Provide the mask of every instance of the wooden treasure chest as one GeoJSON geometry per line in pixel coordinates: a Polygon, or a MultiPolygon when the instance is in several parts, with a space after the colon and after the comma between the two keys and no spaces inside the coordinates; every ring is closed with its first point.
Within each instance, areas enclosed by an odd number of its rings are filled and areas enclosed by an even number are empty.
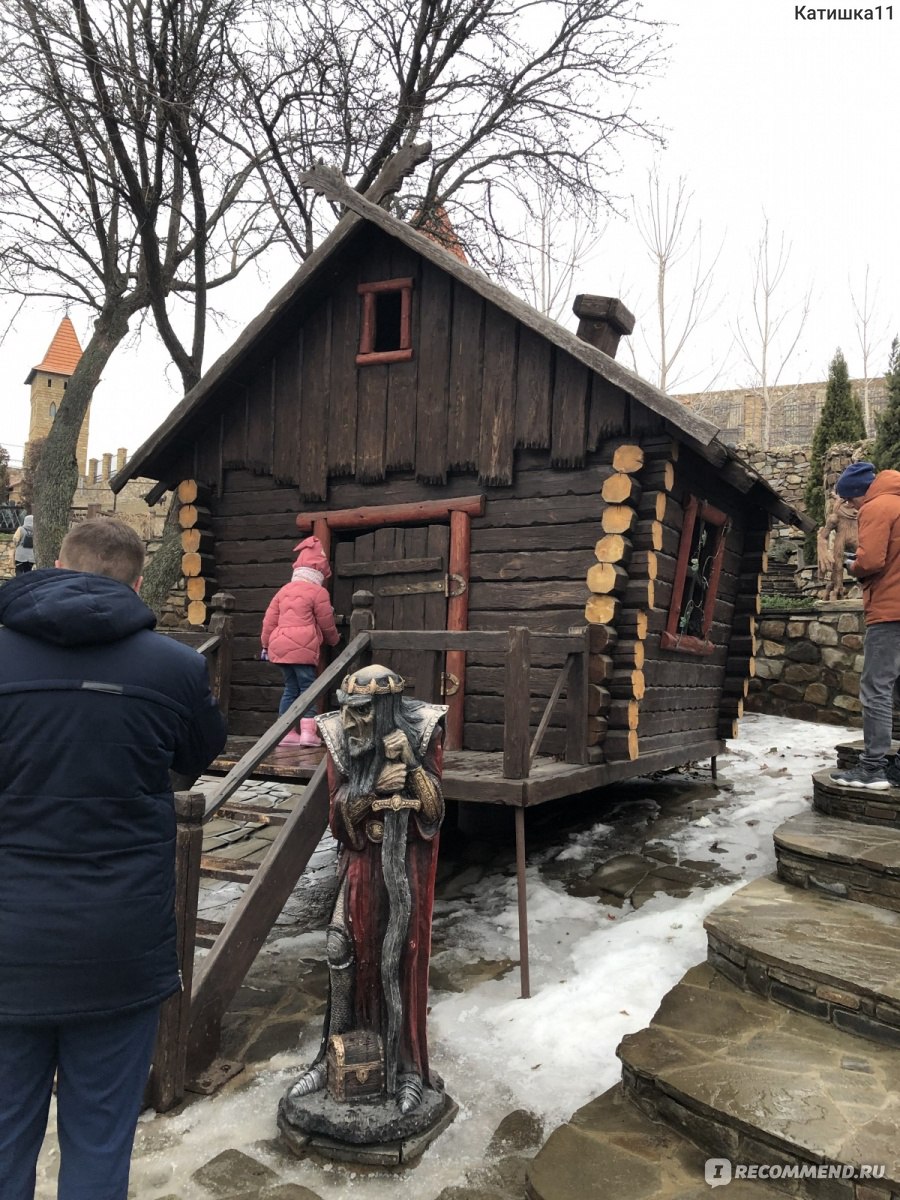
{"type": "Polygon", "coordinates": [[[335,1101],[354,1101],[372,1099],[382,1096],[384,1088],[384,1058],[381,1038],[376,1032],[367,1030],[355,1030],[340,1034],[332,1035],[329,1039],[327,1051],[327,1083],[329,1094],[335,1101]]]}

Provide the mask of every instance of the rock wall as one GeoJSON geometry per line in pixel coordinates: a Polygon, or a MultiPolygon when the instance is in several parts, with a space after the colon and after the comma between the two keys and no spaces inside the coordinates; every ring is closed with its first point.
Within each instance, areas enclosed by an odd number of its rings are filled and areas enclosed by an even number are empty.
{"type": "MultiPolygon", "coordinates": [[[[673,397],[719,427],[722,440],[731,445],[761,444],[765,423],[764,405],[761,393],[753,387],[721,391],[678,395],[673,397]]],[[[826,398],[827,380],[810,383],[781,385],[769,389],[770,407],[770,446],[809,447],[826,398]]],[[[878,376],[868,381],[870,413],[869,436],[875,433],[874,417],[887,405],[887,390],[884,376],[878,376]]],[[[851,384],[854,394],[862,398],[864,391],[864,380],[852,380],[851,384]]]]}
{"type": "Polygon", "coordinates": [[[757,631],[759,644],[756,660],[756,676],[751,680],[745,710],[835,724],[861,725],[861,705],[859,699],[859,681],[863,660],[864,621],[861,601],[849,600],[844,602],[819,604],[814,611],[802,612],[768,610],[758,621],[757,631]]]}

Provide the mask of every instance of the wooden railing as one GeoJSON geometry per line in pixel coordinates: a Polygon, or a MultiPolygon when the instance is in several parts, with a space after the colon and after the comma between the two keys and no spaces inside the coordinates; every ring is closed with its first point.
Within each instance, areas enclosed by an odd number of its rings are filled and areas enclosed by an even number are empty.
{"type": "Polygon", "coordinates": [[[432,632],[359,629],[360,621],[351,621],[352,641],[238,761],[207,800],[198,791],[176,793],[178,942],[184,990],[164,1004],[149,1094],[155,1109],[165,1111],[183,1098],[186,1074],[206,1068],[218,1050],[222,1018],[328,826],[328,793],[325,761],[319,765],[248,887],[232,911],[210,951],[193,972],[203,825],[233,796],[309,707],[336,687],[344,675],[381,651],[405,649],[505,654],[506,666],[503,754],[503,776],[512,779],[527,779],[551,715],[563,691],[567,688],[566,761],[585,762],[587,719],[587,643],[585,634],[535,634],[520,626],[505,632],[432,632]],[[563,663],[533,739],[530,735],[530,665],[532,652],[557,656],[563,663]]]}

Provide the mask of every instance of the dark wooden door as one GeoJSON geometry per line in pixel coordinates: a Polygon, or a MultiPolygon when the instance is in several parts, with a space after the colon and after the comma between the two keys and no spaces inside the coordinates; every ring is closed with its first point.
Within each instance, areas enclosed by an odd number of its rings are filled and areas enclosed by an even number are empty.
{"type": "MultiPolygon", "coordinates": [[[[422,631],[446,629],[447,615],[446,581],[449,563],[449,525],[434,524],[426,526],[396,526],[342,536],[335,546],[334,607],[339,614],[350,616],[353,592],[363,588],[373,593],[375,625],[377,629],[422,631]]],[[[405,650],[378,654],[379,659],[406,678],[408,690],[420,700],[441,701],[442,654],[435,651],[405,650]]]]}

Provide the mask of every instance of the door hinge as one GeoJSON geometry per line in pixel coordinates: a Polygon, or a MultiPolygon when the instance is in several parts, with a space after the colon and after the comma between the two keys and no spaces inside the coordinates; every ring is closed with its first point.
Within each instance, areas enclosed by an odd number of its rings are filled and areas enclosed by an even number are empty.
{"type": "Polygon", "coordinates": [[[454,573],[445,575],[445,594],[447,598],[456,598],[466,593],[468,585],[467,581],[459,574],[454,573]]]}

